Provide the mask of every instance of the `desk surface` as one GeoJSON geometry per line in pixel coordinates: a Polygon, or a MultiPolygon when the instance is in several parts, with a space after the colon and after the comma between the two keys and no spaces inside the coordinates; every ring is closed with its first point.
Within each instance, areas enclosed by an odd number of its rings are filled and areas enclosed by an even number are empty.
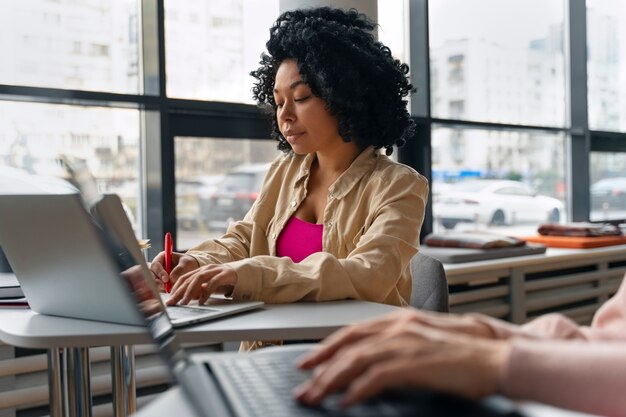
{"type": "Polygon", "coordinates": [[[551,263],[573,259],[594,259],[600,256],[604,257],[619,256],[626,254],[626,244],[606,247],[581,249],[548,248],[544,254],[503,258],[481,261],[469,262],[450,264],[443,264],[448,278],[469,273],[473,273],[505,268],[517,268],[532,265],[538,265],[551,263]]]}
{"type": "MultiPolygon", "coordinates": [[[[275,339],[290,340],[323,338],[342,326],[380,316],[398,309],[398,307],[364,301],[349,300],[317,303],[301,303],[270,305],[264,305],[259,309],[176,330],[181,342],[193,342],[216,343],[245,340],[262,340],[275,339]]],[[[81,347],[129,345],[152,343],[144,327],[133,326],[41,315],[26,309],[0,309],[0,340],[7,344],[29,348],[81,347]]]]}

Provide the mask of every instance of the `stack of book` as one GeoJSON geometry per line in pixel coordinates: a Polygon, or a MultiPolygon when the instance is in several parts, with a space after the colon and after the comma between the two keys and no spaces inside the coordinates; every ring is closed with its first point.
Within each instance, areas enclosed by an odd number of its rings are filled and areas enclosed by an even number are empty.
{"type": "Polygon", "coordinates": [[[28,305],[18,281],[15,275],[11,273],[0,273],[0,308],[26,308],[28,305]]]}

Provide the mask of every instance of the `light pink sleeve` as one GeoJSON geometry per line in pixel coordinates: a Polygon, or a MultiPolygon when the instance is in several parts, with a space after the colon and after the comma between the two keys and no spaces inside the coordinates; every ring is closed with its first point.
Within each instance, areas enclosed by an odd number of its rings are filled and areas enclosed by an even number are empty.
{"type": "Polygon", "coordinates": [[[512,340],[512,349],[507,367],[504,371],[501,381],[501,392],[507,396],[514,398],[530,400],[588,413],[612,416],[626,416],[626,396],[623,391],[626,384],[626,342],[620,341],[611,342],[603,341],[575,341],[533,340],[516,338],[512,340]]]}
{"type": "Polygon", "coordinates": [[[611,340],[626,340],[626,278],[622,283],[617,293],[598,310],[593,319],[591,327],[579,325],[570,319],[560,314],[555,313],[542,316],[521,326],[516,325],[478,314],[471,315],[477,320],[487,325],[494,333],[498,339],[505,339],[516,337],[539,339],[550,339],[611,340]]]}
{"type": "Polygon", "coordinates": [[[603,305],[596,314],[590,327],[579,325],[562,315],[554,314],[543,316],[522,326],[518,326],[485,317],[476,318],[490,327],[498,338],[511,340],[512,350],[501,380],[501,392],[509,397],[531,400],[584,412],[612,416],[626,416],[626,396],[623,391],[626,386],[626,280],[623,280],[617,294],[603,305]]]}

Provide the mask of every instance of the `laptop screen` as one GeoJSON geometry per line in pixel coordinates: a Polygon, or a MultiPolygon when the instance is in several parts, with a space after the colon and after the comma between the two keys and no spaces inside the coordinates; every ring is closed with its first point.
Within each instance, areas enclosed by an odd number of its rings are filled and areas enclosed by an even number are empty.
{"type": "Polygon", "coordinates": [[[149,332],[162,354],[172,358],[180,359],[184,353],[174,335],[174,330],[155,282],[136,241],[130,223],[124,214],[120,199],[115,195],[106,195],[92,205],[91,211],[93,216],[100,228],[103,239],[120,268],[120,276],[127,285],[138,310],[144,318],[149,332]],[[115,227],[107,216],[117,219],[122,224],[115,227]],[[125,230],[131,234],[125,239],[120,236],[119,230],[125,230]],[[117,212],[115,216],[110,216],[113,209],[117,212]]]}

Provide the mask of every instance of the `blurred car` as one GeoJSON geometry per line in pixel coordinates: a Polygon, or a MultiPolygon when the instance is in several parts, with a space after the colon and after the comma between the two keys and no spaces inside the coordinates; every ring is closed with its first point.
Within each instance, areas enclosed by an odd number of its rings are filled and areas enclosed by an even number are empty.
{"type": "Polygon", "coordinates": [[[590,188],[591,200],[592,209],[626,209],[626,177],[615,177],[602,179],[592,184],[590,188]]]}
{"type": "Polygon", "coordinates": [[[227,174],[221,182],[217,184],[215,191],[209,197],[200,197],[200,211],[208,230],[225,232],[231,222],[242,219],[249,210],[257,197],[270,164],[265,162],[264,164],[251,164],[239,166],[227,174]]]}
{"type": "Polygon", "coordinates": [[[177,180],[175,187],[176,201],[176,212],[177,226],[178,230],[198,230],[202,220],[200,202],[202,198],[208,198],[216,192],[217,188],[217,184],[225,177],[222,175],[216,175],[210,176],[199,177],[195,179],[183,179],[177,180]]]}
{"type": "Polygon", "coordinates": [[[509,180],[484,180],[468,180],[457,183],[434,198],[433,205],[433,217],[438,219],[444,228],[452,229],[459,223],[468,223],[472,222],[491,225],[502,225],[527,222],[546,223],[544,222],[556,223],[560,222],[563,203],[559,200],[551,197],[538,195],[535,190],[522,182],[509,180]]]}

